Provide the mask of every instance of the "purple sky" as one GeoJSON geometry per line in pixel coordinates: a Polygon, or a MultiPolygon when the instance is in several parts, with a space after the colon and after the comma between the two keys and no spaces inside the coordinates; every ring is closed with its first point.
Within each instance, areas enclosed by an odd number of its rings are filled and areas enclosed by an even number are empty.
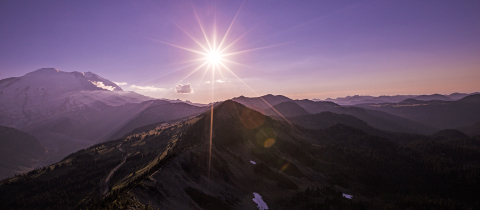
{"type": "Polygon", "coordinates": [[[48,1],[0,1],[0,78],[19,76],[43,67],[51,67],[66,71],[90,71],[116,82],[128,83],[120,87],[126,90],[144,89],[136,92],[158,98],[179,99],[205,103],[211,101],[211,72],[203,68],[185,79],[184,78],[203,62],[183,63],[203,56],[165,44],[171,44],[199,51],[203,51],[182,29],[206,46],[206,42],[195,16],[194,7],[211,43],[216,19],[218,45],[240,7],[238,15],[223,46],[227,45],[246,33],[225,52],[232,52],[271,46],[267,48],[224,57],[244,65],[224,62],[240,79],[223,68],[215,71],[215,100],[223,100],[241,95],[256,96],[270,93],[285,95],[292,98],[314,98],[341,97],[354,94],[369,95],[424,94],[480,91],[480,1],[474,0],[448,1],[308,1],[252,0],[240,1],[48,1]],[[190,94],[177,94],[175,86],[190,84],[194,92],[190,94]]]}

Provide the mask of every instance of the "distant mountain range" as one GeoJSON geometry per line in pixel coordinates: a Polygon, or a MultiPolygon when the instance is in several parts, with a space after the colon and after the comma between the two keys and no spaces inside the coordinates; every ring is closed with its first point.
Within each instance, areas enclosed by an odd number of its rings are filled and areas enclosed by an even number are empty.
{"type": "Polygon", "coordinates": [[[366,109],[381,111],[412,120],[437,129],[453,129],[472,125],[480,121],[480,94],[474,94],[455,101],[445,101],[437,100],[423,101],[415,99],[407,99],[397,103],[362,104],[356,105],[356,107],[360,107],[366,109]]]}
{"type": "Polygon", "coordinates": [[[366,122],[371,126],[383,130],[397,132],[418,133],[425,134],[434,133],[437,129],[411,120],[384,112],[375,110],[365,109],[357,107],[344,107],[332,102],[304,100],[293,100],[284,96],[279,96],[268,95],[256,98],[248,98],[244,97],[231,99],[256,110],[279,119],[286,117],[306,116],[310,114],[315,114],[327,111],[339,114],[348,114],[366,122]]]}
{"type": "Polygon", "coordinates": [[[360,104],[379,103],[396,103],[410,98],[425,101],[436,100],[447,101],[451,101],[458,100],[469,95],[475,94],[479,94],[480,92],[473,93],[454,93],[447,95],[436,94],[428,95],[406,95],[384,96],[380,96],[376,97],[372,96],[361,96],[357,95],[344,97],[334,98],[328,98],[324,100],[318,99],[313,99],[313,101],[331,101],[336,103],[340,105],[356,105],[360,104]]]}

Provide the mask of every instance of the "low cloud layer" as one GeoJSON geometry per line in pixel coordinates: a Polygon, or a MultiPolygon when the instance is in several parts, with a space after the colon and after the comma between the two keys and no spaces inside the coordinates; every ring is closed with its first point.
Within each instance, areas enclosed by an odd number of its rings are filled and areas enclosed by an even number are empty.
{"type": "MultiPolygon", "coordinates": [[[[219,83],[223,83],[227,81],[221,80],[217,80],[213,82],[219,83]]],[[[209,81],[204,82],[208,84],[212,82],[209,81]]]]}
{"type": "Polygon", "coordinates": [[[111,86],[107,86],[103,84],[105,83],[98,81],[90,81],[91,83],[100,88],[112,91],[116,90],[115,89],[115,87],[111,86]]]}
{"type": "Polygon", "coordinates": [[[152,86],[142,86],[132,85],[129,87],[138,91],[162,91],[167,89],[164,88],[159,88],[152,86]]]}
{"type": "Polygon", "coordinates": [[[127,83],[125,82],[112,82],[115,83],[115,84],[120,86],[127,85],[127,83]]]}
{"type": "Polygon", "coordinates": [[[178,94],[189,94],[194,93],[193,89],[190,83],[183,85],[182,84],[178,84],[175,88],[175,92],[178,94]]]}

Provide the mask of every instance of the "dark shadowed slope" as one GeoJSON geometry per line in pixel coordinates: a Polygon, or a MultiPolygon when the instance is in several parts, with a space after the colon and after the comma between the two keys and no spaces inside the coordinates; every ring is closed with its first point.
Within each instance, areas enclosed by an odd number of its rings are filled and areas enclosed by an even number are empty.
{"type": "Polygon", "coordinates": [[[144,209],[149,205],[155,209],[256,209],[257,204],[252,201],[255,193],[259,194],[270,209],[421,209],[442,209],[454,207],[454,209],[475,209],[480,207],[477,190],[480,186],[480,178],[474,173],[480,169],[480,148],[473,145],[480,139],[470,138],[438,141],[429,135],[404,144],[368,134],[359,129],[339,124],[323,130],[310,130],[272,119],[233,101],[226,101],[215,108],[213,114],[213,129],[210,129],[211,112],[174,124],[161,124],[150,130],[128,136],[118,140],[99,144],[73,154],[57,164],[0,182],[0,209],[24,208],[79,209],[144,209]],[[112,172],[108,185],[112,190],[103,198],[105,178],[112,172]],[[352,200],[342,197],[343,193],[354,196],[352,200]],[[467,141],[471,144],[458,144],[467,141]]]}
{"type": "Polygon", "coordinates": [[[274,106],[271,108],[265,110],[265,115],[274,116],[292,117],[295,116],[305,115],[309,114],[306,110],[299,105],[293,101],[286,101],[288,102],[283,102],[274,106]]]}
{"type": "Polygon", "coordinates": [[[38,166],[40,161],[44,156],[46,151],[44,147],[40,144],[36,138],[29,134],[9,127],[0,126],[0,180],[14,175],[23,173],[31,170],[38,166]]]}
{"type": "Polygon", "coordinates": [[[338,107],[342,107],[341,106],[333,102],[325,101],[313,101],[305,99],[303,100],[295,100],[295,102],[305,109],[308,112],[312,114],[319,113],[325,111],[330,111],[334,110],[338,107]]]}
{"type": "MultiPolygon", "coordinates": [[[[208,109],[210,107],[200,107],[181,102],[177,103],[169,103],[171,102],[157,100],[146,108],[133,118],[128,121],[125,125],[115,130],[115,132],[104,140],[110,140],[119,138],[136,128],[155,123],[165,121],[169,121],[186,117],[198,114],[208,109]]],[[[143,102],[146,103],[151,103],[149,102],[143,102]]]]}
{"type": "Polygon", "coordinates": [[[325,129],[329,127],[333,126],[337,124],[342,124],[346,125],[363,130],[368,133],[372,131],[377,130],[370,126],[365,122],[351,115],[343,114],[338,114],[326,111],[327,112],[322,112],[317,114],[313,114],[291,117],[289,117],[288,120],[293,123],[310,129],[325,129]]]}
{"type": "Polygon", "coordinates": [[[471,136],[480,135],[480,121],[472,125],[458,128],[458,130],[459,130],[466,134],[471,136]]]}

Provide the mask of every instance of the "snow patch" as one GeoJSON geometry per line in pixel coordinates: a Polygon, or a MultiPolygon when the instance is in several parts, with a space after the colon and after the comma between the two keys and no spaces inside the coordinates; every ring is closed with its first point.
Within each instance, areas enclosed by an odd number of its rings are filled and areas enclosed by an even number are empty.
{"type": "Polygon", "coordinates": [[[104,85],[104,83],[99,81],[95,82],[96,81],[91,81],[89,80],[91,83],[100,88],[112,91],[114,91],[116,88],[117,87],[109,86],[104,85]]]}
{"type": "Polygon", "coordinates": [[[250,161],[251,163],[255,165],[257,163],[254,161],[250,161]]]}
{"type": "Polygon", "coordinates": [[[354,196],[343,193],[343,197],[347,198],[348,199],[352,199],[352,197],[354,196]]]}
{"type": "Polygon", "coordinates": [[[127,83],[125,82],[112,82],[115,83],[117,85],[122,86],[123,85],[127,85],[127,83]]]}
{"type": "Polygon", "coordinates": [[[256,204],[257,202],[257,206],[259,210],[264,210],[268,209],[268,207],[266,203],[264,202],[262,198],[258,193],[254,192],[253,193],[255,197],[252,199],[256,204]]]}

